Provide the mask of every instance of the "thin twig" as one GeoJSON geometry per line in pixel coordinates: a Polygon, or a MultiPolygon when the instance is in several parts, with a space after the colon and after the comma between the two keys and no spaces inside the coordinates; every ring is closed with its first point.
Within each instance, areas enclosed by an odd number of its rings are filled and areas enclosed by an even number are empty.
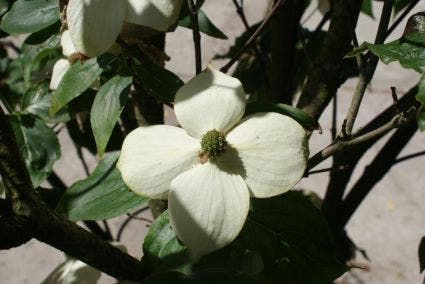
{"type": "Polygon", "coordinates": [[[385,35],[384,40],[392,33],[403,20],[411,11],[419,2],[419,0],[413,0],[409,5],[402,13],[393,23],[388,29],[385,35]]]}
{"type": "MultiPolygon", "coordinates": [[[[346,118],[346,126],[343,130],[342,136],[350,136],[352,132],[354,125],[355,119],[357,118],[358,112],[366,90],[367,85],[369,84],[373,76],[377,66],[379,59],[374,55],[368,62],[367,66],[361,66],[359,78],[348,112],[346,118]]],[[[375,40],[375,44],[380,44],[384,42],[391,16],[394,0],[385,0],[378,29],[377,34],[375,40]]]]}
{"type": "Polygon", "coordinates": [[[315,35],[318,31],[322,30],[323,26],[327,23],[330,18],[330,12],[326,12],[323,16],[321,20],[317,26],[314,31],[315,35]]]}
{"type": "Polygon", "coordinates": [[[82,148],[81,146],[74,143],[75,147],[76,147],[77,155],[81,162],[83,166],[86,176],[87,178],[90,174],[89,168],[87,163],[84,157],[82,152],[82,148]]]}
{"type": "Polygon", "coordinates": [[[152,224],[154,221],[150,219],[142,217],[137,217],[137,216],[133,214],[128,213],[126,214],[129,218],[130,217],[136,220],[148,222],[148,223],[152,224]]]}
{"type": "Polygon", "coordinates": [[[407,160],[419,157],[425,155],[425,151],[421,151],[419,152],[407,155],[397,159],[398,160],[395,160],[393,164],[395,164],[403,162],[407,160]]]}
{"type": "MultiPolygon", "coordinates": [[[[234,63],[236,63],[245,51],[257,38],[262,32],[271,18],[277,10],[286,0],[279,0],[273,7],[263,20],[261,24],[254,33],[234,56],[229,62],[220,69],[221,72],[226,73],[227,73],[234,63]]],[[[190,1],[192,0],[187,0],[190,1]]]]}
{"type": "Polygon", "coordinates": [[[332,141],[335,141],[337,132],[337,124],[338,104],[337,95],[335,95],[333,99],[332,117],[332,127],[331,129],[332,141]]]}
{"type": "Polygon", "coordinates": [[[308,172],[307,176],[315,174],[323,173],[328,172],[332,170],[332,168],[323,168],[325,169],[316,170],[308,172]]]}
{"type": "Polygon", "coordinates": [[[112,232],[108,223],[106,220],[103,220],[102,222],[104,226],[106,234],[108,235],[111,240],[113,240],[112,232]]]}
{"type": "Polygon", "coordinates": [[[121,225],[117,234],[116,240],[119,242],[120,241],[125,228],[126,228],[129,223],[133,220],[134,220],[134,216],[136,216],[141,213],[145,211],[150,208],[147,206],[138,210],[130,216],[125,219],[125,220],[121,225]]]}
{"type": "Polygon", "coordinates": [[[408,126],[398,129],[392,136],[369,165],[365,167],[364,172],[343,201],[339,218],[340,224],[343,228],[347,224],[351,217],[362,202],[378,182],[385,176],[395,163],[396,158],[413,136],[417,130],[417,122],[412,120],[408,126]]]}
{"type": "Polygon", "coordinates": [[[313,168],[323,161],[337,153],[347,150],[360,144],[362,144],[374,139],[382,136],[390,131],[403,125],[413,118],[412,112],[413,114],[417,108],[413,107],[405,113],[395,115],[390,121],[383,125],[369,132],[359,136],[353,135],[352,140],[338,141],[330,145],[309,159],[307,170],[309,170],[313,168]]]}
{"type": "MultiPolygon", "coordinates": [[[[268,77],[268,73],[267,71],[265,62],[263,57],[260,51],[256,45],[253,45],[253,49],[259,61],[265,81],[268,87],[269,85],[270,87],[270,80],[268,77]]],[[[249,23],[248,22],[244,11],[243,6],[239,5],[238,1],[237,0],[233,0],[233,2],[236,8],[237,13],[242,21],[244,26],[247,31],[250,29],[249,23]]]]}
{"type": "Polygon", "coordinates": [[[187,0],[191,22],[195,52],[195,54],[196,74],[199,74],[202,70],[202,65],[201,46],[201,37],[199,29],[198,14],[195,4],[193,0],[187,0]]]}

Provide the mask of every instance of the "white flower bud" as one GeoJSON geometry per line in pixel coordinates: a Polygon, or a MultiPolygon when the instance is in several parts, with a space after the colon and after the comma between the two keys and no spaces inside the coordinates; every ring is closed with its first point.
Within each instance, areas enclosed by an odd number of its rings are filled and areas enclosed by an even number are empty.
{"type": "Polygon", "coordinates": [[[72,40],[77,52],[81,53],[89,57],[95,57],[104,53],[113,45],[120,32],[123,24],[126,11],[126,1],[118,0],[70,0],[67,7],[67,20],[68,26],[72,40]]]}
{"type": "Polygon", "coordinates": [[[51,79],[50,84],[50,89],[52,90],[56,90],[65,73],[67,72],[71,65],[69,61],[65,59],[59,59],[54,65],[51,79]]]}
{"type": "Polygon", "coordinates": [[[72,41],[71,36],[69,30],[67,30],[63,32],[61,36],[61,43],[62,51],[64,56],[69,57],[73,54],[77,52],[72,41]]]}
{"type": "Polygon", "coordinates": [[[125,20],[130,23],[145,26],[163,32],[167,31],[175,24],[178,19],[183,2],[182,0],[128,0],[127,14],[125,20]]]}

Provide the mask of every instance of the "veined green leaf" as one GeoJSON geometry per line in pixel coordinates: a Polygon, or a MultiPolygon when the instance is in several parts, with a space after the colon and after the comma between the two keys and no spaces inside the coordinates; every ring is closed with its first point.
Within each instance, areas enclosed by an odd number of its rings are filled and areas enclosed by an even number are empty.
{"type": "Polygon", "coordinates": [[[29,115],[22,115],[18,116],[12,116],[10,120],[12,125],[19,148],[31,178],[34,187],[38,187],[50,174],[54,163],[59,159],[61,155],[59,142],[54,132],[41,120],[29,115]]]}
{"type": "Polygon", "coordinates": [[[134,67],[134,70],[137,76],[137,80],[140,82],[147,92],[160,101],[166,103],[173,102],[176,93],[179,88],[184,85],[183,81],[176,75],[170,71],[154,64],[148,63],[144,63],[134,67]]]}
{"type": "Polygon", "coordinates": [[[87,179],[79,181],[66,190],[56,209],[57,212],[64,215],[72,221],[91,220],[101,220],[113,218],[122,215],[139,206],[145,203],[146,199],[132,192],[125,186],[120,173],[115,167],[116,162],[119,156],[119,152],[111,152],[102,159],[92,174],[87,179]]]}
{"type": "Polygon", "coordinates": [[[104,62],[99,58],[94,58],[84,62],[78,61],[72,65],[68,71],[64,75],[55,92],[52,100],[52,104],[50,110],[50,114],[53,115],[62,108],[69,102],[80,95],[92,85],[96,81],[98,77],[103,71],[103,66],[104,62]]]}
{"type": "Polygon", "coordinates": [[[191,268],[192,264],[189,254],[186,247],[180,243],[170,225],[168,211],[166,211],[158,217],[149,229],[148,233],[145,238],[143,244],[143,252],[145,264],[153,271],[158,272],[158,271],[175,270],[183,272],[189,272],[191,268]]]}
{"type": "MultiPolygon", "coordinates": [[[[200,32],[201,32],[212,37],[218,38],[221,39],[228,39],[228,37],[212,23],[205,13],[201,10],[198,10],[198,20],[199,28],[200,32]]],[[[186,16],[186,17],[180,20],[178,24],[179,26],[184,27],[191,29],[192,28],[190,16],[186,16]]]]}
{"type": "Polygon", "coordinates": [[[59,1],[49,0],[19,0],[14,3],[12,7],[3,17],[0,26],[0,28],[10,34],[20,34],[36,32],[51,25],[59,20],[59,1]]]}
{"type": "Polygon", "coordinates": [[[128,88],[132,81],[132,77],[123,77],[116,75],[102,86],[95,97],[90,114],[91,125],[95,139],[99,156],[102,156],[114,128],[128,98],[128,88]]]}

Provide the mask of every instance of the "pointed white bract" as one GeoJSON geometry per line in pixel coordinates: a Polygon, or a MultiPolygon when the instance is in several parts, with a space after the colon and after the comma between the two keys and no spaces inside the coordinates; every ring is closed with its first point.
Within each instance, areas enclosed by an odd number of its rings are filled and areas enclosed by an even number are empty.
{"type": "Polygon", "coordinates": [[[127,0],[128,3],[127,8],[127,12],[125,20],[130,23],[145,26],[163,32],[167,31],[177,22],[183,2],[183,0],[127,0]]]}
{"type": "Polygon", "coordinates": [[[163,125],[158,125],[154,126],[142,127],[131,132],[126,138],[123,144],[120,157],[117,167],[122,174],[123,179],[127,186],[138,194],[152,198],[161,195],[168,190],[172,179],[183,172],[189,169],[196,164],[199,147],[198,141],[188,136],[183,129],[175,127],[163,125]]]}
{"type": "Polygon", "coordinates": [[[181,126],[193,137],[200,138],[208,131],[214,129],[222,132],[226,132],[232,128],[242,117],[244,113],[246,102],[244,90],[239,80],[216,70],[211,65],[207,69],[191,80],[187,84],[180,88],[176,94],[174,108],[177,119],[181,126]]]}
{"type": "Polygon", "coordinates": [[[69,30],[67,30],[63,32],[61,36],[61,41],[60,41],[62,49],[62,52],[64,56],[69,57],[73,54],[77,52],[72,41],[71,36],[69,30]]]}
{"type": "Polygon", "coordinates": [[[89,57],[95,57],[107,51],[113,45],[121,30],[126,12],[126,1],[118,0],[70,0],[68,4],[66,13],[68,26],[73,43],[77,52],[81,53],[89,57]]]}
{"type": "MultiPolygon", "coordinates": [[[[257,113],[247,117],[227,135],[227,139],[233,148],[237,150],[237,154],[244,167],[245,180],[250,190],[252,196],[258,198],[264,198],[274,196],[285,192],[295,186],[302,177],[306,168],[308,156],[308,137],[303,127],[290,117],[275,113],[257,113]]],[[[233,158],[233,162],[239,160],[233,158]]]]}
{"type": "Polygon", "coordinates": [[[202,256],[223,247],[235,239],[243,226],[249,209],[249,194],[246,184],[241,176],[228,173],[220,169],[217,165],[208,162],[199,165],[192,169],[183,173],[173,180],[170,187],[169,200],[169,206],[170,222],[178,237],[183,240],[188,247],[196,261],[202,256]]]}
{"type": "MultiPolygon", "coordinates": [[[[307,132],[292,118],[276,113],[258,113],[241,120],[245,109],[245,94],[239,81],[216,70],[210,65],[206,70],[190,81],[177,92],[174,105],[177,118],[183,129],[170,126],[159,126],[143,127],[135,130],[126,137],[118,164],[125,183],[138,194],[151,197],[164,197],[168,194],[170,222],[179,239],[186,245],[195,260],[232,242],[242,229],[249,210],[249,195],[261,198],[274,196],[285,192],[293,187],[302,177],[307,163],[308,155],[307,132]],[[228,144],[217,156],[209,157],[201,150],[201,141],[205,134],[215,129],[225,136],[228,144]]],[[[217,139],[222,136],[206,135],[207,139],[217,139]]]]}
{"type": "Polygon", "coordinates": [[[52,90],[56,90],[65,73],[68,71],[71,66],[70,62],[68,60],[64,59],[60,59],[54,64],[53,68],[52,75],[50,83],[50,89],[52,90]]]}

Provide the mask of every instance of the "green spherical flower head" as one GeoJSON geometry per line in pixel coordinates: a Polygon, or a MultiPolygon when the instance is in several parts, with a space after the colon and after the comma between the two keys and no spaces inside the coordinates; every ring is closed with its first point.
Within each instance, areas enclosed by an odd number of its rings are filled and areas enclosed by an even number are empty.
{"type": "Polygon", "coordinates": [[[226,149],[228,143],[227,142],[223,133],[213,129],[204,134],[201,141],[201,147],[202,153],[211,158],[221,155],[226,149]]]}

